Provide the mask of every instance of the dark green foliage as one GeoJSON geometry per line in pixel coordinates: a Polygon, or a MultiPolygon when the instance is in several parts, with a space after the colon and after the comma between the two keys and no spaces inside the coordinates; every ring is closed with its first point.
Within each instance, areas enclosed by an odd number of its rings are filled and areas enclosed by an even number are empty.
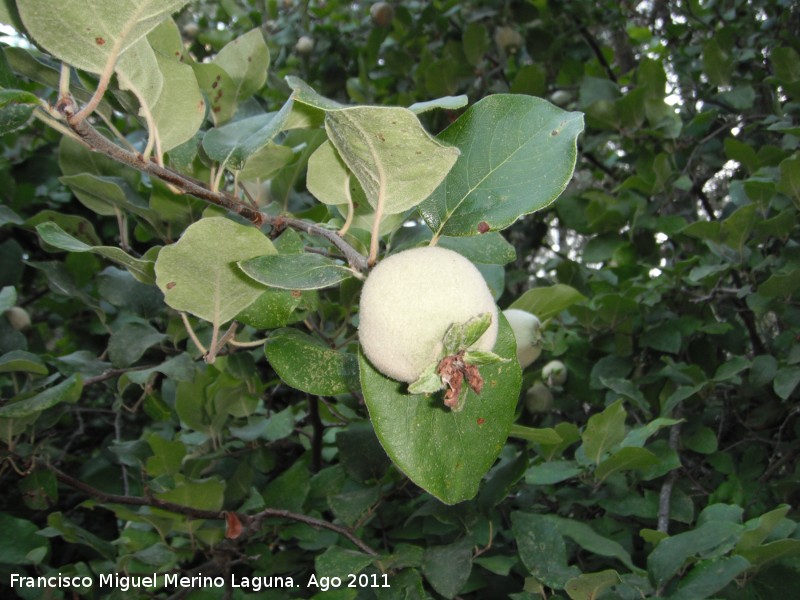
{"type": "MultiPolygon", "coordinates": [[[[439,98],[414,110],[428,131],[462,150],[448,185],[469,187],[455,198],[440,187],[416,208],[384,219],[383,248],[394,251],[426,243],[433,237],[477,263],[501,306],[527,309],[543,318],[544,354],[518,377],[497,384],[509,405],[494,409],[515,423],[492,432],[494,448],[474,453],[495,464],[448,495],[446,479],[480,440],[477,429],[425,440],[406,463],[369,413],[362,393],[395,386],[380,398],[405,403],[409,395],[359,358],[356,334],[360,281],[328,240],[271,220],[262,237],[241,218],[202,202],[85,147],[35,105],[58,99],[59,61],[26,43],[0,51],[0,487],[0,595],[39,599],[44,590],[10,585],[12,575],[86,577],[94,583],[51,590],[54,598],[404,598],[648,598],[758,600],[785,597],[800,586],[800,529],[798,521],[800,434],[800,20],[796,3],[785,0],[578,2],[397,2],[388,27],[373,26],[368,3],[277,0],[196,0],[173,16],[184,42],[166,25],[148,37],[154,50],[178,49],[169,81],[191,74],[194,113],[153,106],[153,117],[173,141],[164,162],[184,175],[231,191],[242,182],[270,219],[290,215],[335,232],[344,222],[347,194],[359,205],[346,244],[366,256],[370,242],[369,172],[339,143],[320,172],[335,189],[320,202],[306,168],[314,151],[345,136],[328,114],[341,103],[405,107],[439,98]],[[466,179],[499,152],[510,159],[511,215],[466,179]],[[575,155],[569,142],[541,173],[514,162],[544,153],[563,125],[576,136],[584,113],[574,177],[556,202],[575,155]],[[524,396],[553,358],[567,366],[564,383],[548,382],[553,406],[527,411],[524,396]],[[543,104],[533,95],[559,106],[529,148],[512,137],[528,127],[520,113],[543,104]],[[189,271],[174,250],[159,254],[199,219],[218,232],[178,247],[203,263],[189,271]],[[99,575],[161,575],[154,589],[99,589],[99,575]],[[175,271],[197,283],[181,318],[174,306],[175,271]],[[222,587],[165,585],[163,575],[223,577],[222,587]],[[241,301],[237,280],[257,299],[229,315],[214,303],[215,293],[241,301]],[[514,110],[509,119],[465,125],[497,102],[514,110]],[[267,592],[241,582],[255,576],[274,578],[267,592]],[[235,315],[234,340],[264,344],[234,348],[224,335],[235,315]],[[504,132],[499,148],[481,138],[487,129],[504,132]],[[314,39],[310,53],[295,49],[301,35],[314,39]],[[437,483],[417,479],[415,468],[433,472],[437,483]],[[234,265],[251,264],[252,279],[234,265]]],[[[115,129],[142,153],[147,135],[142,97],[114,78],[98,109],[104,136],[115,129]]],[[[3,0],[0,19],[24,35],[35,27],[24,8],[52,3],[3,0]]],[[[83,106],[99,76],[72,69],[71,92],[83,106]]],[[[440,425],[452,416],[431,400],[430,405],[440,425]]]]}

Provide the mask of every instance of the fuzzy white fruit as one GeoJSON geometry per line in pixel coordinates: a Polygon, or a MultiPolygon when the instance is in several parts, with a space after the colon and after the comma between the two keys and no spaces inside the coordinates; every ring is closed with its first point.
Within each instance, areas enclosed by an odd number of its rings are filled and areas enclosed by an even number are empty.
{"type": "Polygon", "coordinates": [[[5,313],[5,315],[10,325],[17,331],[23,331],[28,329],[31,325],[31,319],[29,313],[23,308],[16,306],[9,308],[5,313]]]}
{"type": "Polygon", "coordinates": [[[564,364],[558,360],[553,360],[545,365],[542,370],[542,379],[550,386],[556,385],[557,386],[562,385],[566,382],[567,376],[567,370],[564,364]]]}
{"type": "Polygon", "coordinates": [[[310,54],[313,50],[315,44],[314,39],[309,36],[304,35],[299,38],[295,46],[296,52],[302,55],[306,55],[310,54]]]}
{"type": "Polygon", "coordinates": [[[537,413],[548,412],[552,407],[554,398],[552,393],[548,387],[541,381],[537,381],[527,390],[524,401],[526,409],[532,413],[537,413]]]}
{"type": "Polygon", "coordinates": [[[489,312],[492,317],[490,326],[472,348],[491,352],[496,340],[498,329],[498,313],[493,297],[481,273],[468,259],[453,251],[436,247],[424,247],[404,251],[388,257],[378,264],[369,275],[362,290],[360,305],[359,341],[366,356],[376,369],[391,378],[408,383],[416,381],[426,367],[439,358],[443,350],[442,340],[448,328],[454,323],[464,323],[481,314],[489,312]]]}
{"type": "Polygon", "coordinates": [[[541,355],[541,323],[537,317],[529,312],[517,309],[508,309],[502,312],[510,324],[515,336],[517,348],[517,357],[522,369],[524,369],[536,360],[541,355]]]}

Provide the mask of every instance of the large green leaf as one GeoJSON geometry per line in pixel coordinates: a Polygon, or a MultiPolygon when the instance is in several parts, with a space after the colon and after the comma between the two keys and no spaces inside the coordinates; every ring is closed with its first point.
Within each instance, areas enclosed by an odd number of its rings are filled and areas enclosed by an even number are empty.
{"type": "Polygon", "coordinates": [[[188,0],[117,0],[110,2],[103,0],[63,0],[56,5],[46,0],[18,0],[17,5],[24,24],[36,41],[49,52],[64,62],[93,73],[101,73],[109,60],[121,55],[171,14],[185,5],[188,0]]]}
{"type": "Polygon", "coordinates": [[[576,140],[583,127],[582,113],[564,111],[539,98],[520,95],[497,94],[483,99],[470,108],[452,125],[439,135],[439,139],[460,149],[462,154],[445,180],[420,207],[421,214],[436,235],[473,235],[489,230],[504,229],[523,215],[539,210],[553,202],[563,191],[572,175],[577,156],[576,140]]]}
{"type": "Polygon", "coordinates": [[[403,212],[415,206],[431,194],[451,169],[459,154],[457,149],[442,144],[429,135],[423,128],[415,114],[405,108],[391,107],[356,107],[330,111],[325,115],[325,125],[330,139],[343,161],[359,181],[371,206],[377,210],[379,206],[383,206],[383,214],[394,214],[403,212]]]}
{"type": "MultiPolygon", "coordinates": [[[[516,360],[480,368],[485,385],[479,396],[470,390],[462,412],[453,412],[444,406],[441,393],[430,395],[412,395],[407,393],[407,385],[382,376],[361,353],[360,366],[362,391],[378,438],[389,456],[415,483],[447,504],[453,504],[473,497],[477,492],[480,481],[499,454],[506,440],[513,418],[521,382],[520,366],[516,360]]],[[[493,351],[503,358],[513,359],[516,354],[513,332],[501,316],[497,342],[493,351]]]]}
{"type": "Polygon", "coordinates": [[[0,408],[0,418],[20,418],[37,414],[62,402],[73,403],[79,399],[83,388],[83,382],[79,375],[73,375],[66,380],[31,397],[22,399],[18,401],[11,401],[0,408]]]}
{"type": "Polygon", "coordinates": [[[207,321],[220,324],[229,321],[258,298],[265,288],[247,277],[235,264],[239,261],[276,252],[271,242],[258,229],[238,224],[223,217],[213,217],[200,220],[189,227],[177,243],[164,247],[160,252],[155,266],[156,284],[164,293],[167,304],[177,310],[189,312],[207,321]]]}
{"type": "Polygon", "coordinates": [[[164,81],[160,94],[152,110],[157,129],[162,151],[167,152],[192,138],[201,126],[206,114],[206,103],[201,93],[195,74],[190,66],[156,52],[155,57],[164,81]]]}
{"type": "Polygon", "coordinates": [[[548,586],[557,589],[563,589],[567,582],[582,573],[577,567],[567,565],[566,545],[556,523],[543,515],[516,512],[511,515],[512,526],[511,530],[517,545],[518,552],[523,563],[529,572],[537,579],[548,586]]]}
{"type": "Polygon", "coordinates": [[[354,355],[330,349],[312,337],[294,329],[280,329],[273,332],[268,339],[264,348],[266,356],[276,373],[290,386],[315,395],[328,396],[346,393],[357,386],[357,365],[354,355]]]}
{"type": "Polygon", "coordinates": [[[601,462],[605,453],[609,451],[613,446],[623,441],[625,434],[625,423],[626,413],[621,399],[608,406],[602,413],[596,414],[589,418],[586,428],[582,435],[583,445],[586,457],[597,464],[601,462]]]}
{"type": "Polygon", "coordinates": [[[269,50],[260,29],[256,28],[230,42],[214,58],[213,63],[221,67],[232,79],[235,85],[235,99],[240,100],[247,99],[260,89],[266,81],[270,60],[269,50]]]}

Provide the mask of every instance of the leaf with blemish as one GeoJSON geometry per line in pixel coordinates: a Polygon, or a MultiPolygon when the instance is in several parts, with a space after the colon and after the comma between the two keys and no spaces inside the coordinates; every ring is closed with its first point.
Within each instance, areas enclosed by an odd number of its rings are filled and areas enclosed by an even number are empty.
{"type": "Polygon", "coordinates": [[[238,224],[226,218],[213,217],[200,220],[188,227],[178,242],[162,249],[155,264],[156,284],[164,293],[166,303],[174,309],[187,312],[212,323],[221,324],[229,321],[258,298],[265,288],[245,275],[237,266],[237,262],[277,252],[271,242],[256,228],[238,224]]]}
{"type": "Polygon", "coordinates": [[[453,166],[459,154],[458,149],[441,144],[425,131],[415,114],[405,108],[387,107],[356,107],[326,112],[325,127],[331,141],[345,164],[358,180],[366,195],[368,203],[376,210],[382,205],[383,214],[394,214],[403,212],[417,205],[435,190],[453,166]]]}
{"type": "Polygon", "coordinates": [[[17,4],[23,23],[36,42],[57,58],[80,69],[98,74],[102,72],[109,60],[115,60],[145,36],[161,22],[185,5],[189,0],[84,0],[62,0],[56,4],[45,0],[18,0],[17,4]]]}
{"type": "MultiPolygon", "coordinates": [[[[440,394],[427,395],[407,393],[407,386],[384,376],[373,367],[362,353],[359,358],[362,390],[378,439],[394,463],[418,485],[447,504],[453,504],[474,497],[483,476],[494,462],[504,445],[513,420],[521,383],[521,371],[516,360],[484,366],[479,370],[485,384],[479,396],[469,389],[462,411],[455,412],[445,407],[440,394]]],[[[511,359],[516,356],[513,332],[505,319],[501,317],[498,338],[494,351],[503,358],[511,359]]]]}
{"type": "Polygon", "coordinates": [[[577,157],[576,140],[583,127],[583,114],[575,112],[566,112],[539,98],[521,95],[498,94],[483,99],[471,107],[454,123],[438,136],[441,141],[459,148],[462,154],[445,180],[420,207],[421,214],[436,236],[445,235],[453,236],[474,235],[487,231],[504,229],[522,216],[544,208],[559,196],[571,178],[577,157]]]}
{"type": "Polygon", "coordinates": [[[235,98],[240,101],[249,98],[265,84],[270,61],[269,51],[260,28],[256,28],[228,43],[217,55],[212,62],[221,67],[232,79],[235,83],[235,98]]]}

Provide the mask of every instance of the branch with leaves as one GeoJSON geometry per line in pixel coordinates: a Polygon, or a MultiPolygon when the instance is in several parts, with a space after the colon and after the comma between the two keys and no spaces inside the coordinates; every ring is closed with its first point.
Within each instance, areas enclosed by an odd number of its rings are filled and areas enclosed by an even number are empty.
{"type": "Polygon", "coordinates": [[[263,509],[257,513],[250,515],[230,512],[198,509],[152,497],[141,497],[108,493],[93,487],[67,474],[43,459],[35,459],[32,466],[46,469],[52,473],[58,481],[103,503],[131,506],[145,506],[180,514],[194,519],[225,520],[228,525],[228,537],[236,537],[257,532],[264,520],[271,518],[281,518],[332,531],[346,538],[362,551],[371,556],[378,556],[378,552],[362,541],[350,530],[323,520],[286,510],[269,508],[263,509]],[[238,524],[232,527],[232,523],[238,524]]]}

